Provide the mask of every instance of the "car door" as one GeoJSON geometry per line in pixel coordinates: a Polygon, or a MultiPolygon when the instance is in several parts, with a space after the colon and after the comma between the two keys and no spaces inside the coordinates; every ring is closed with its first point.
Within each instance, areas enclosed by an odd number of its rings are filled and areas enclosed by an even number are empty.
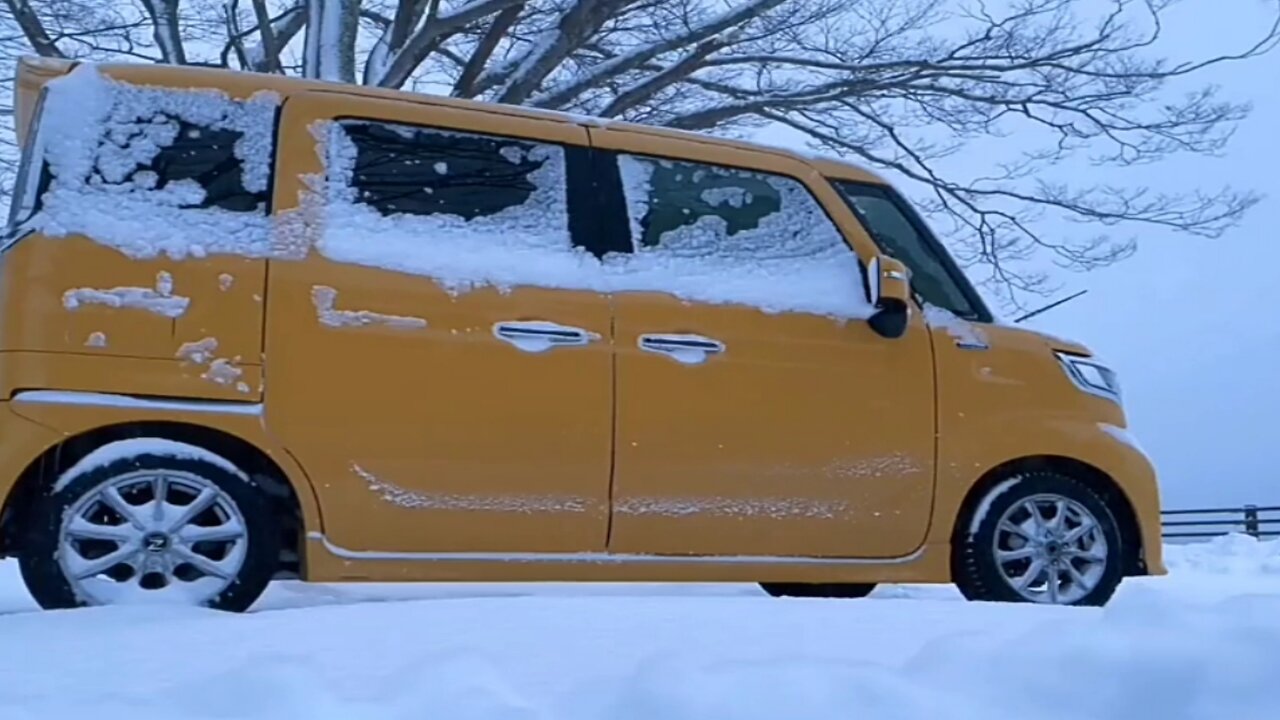
{"type": "Polygon", "coordinates": [[[578,211],[569,187],[588,139],[581,129],[568,124],[464,109],[315,93],[289,100],[282,122],[276,198],[283,258],[271,261],[267,299],[265,423],[305,468],[319,497],[327,543],[343,550],[417,553],[601,551],[605,546],[612,424],[610,307],[606,294],[563,287],[559,280],[586,255],[569,217],[578,211]]]}
{"type": "Polygon", "coordinates": [[[930,337],[917,312],[904,336],[887,340],[871,330],[860,261],[846,239],[862,230],[828,185],[803,163],[774,154],[666,139],[660,145],[639,132],[592,130],[596,150],[613,153],[628,215],[613,231],[630,234],[633,252],[612,258],[617,356],[616,447],[610,546],[612,552],[722,556],[895,557],[908,555],[922,544],[929,522],[934,478],[934,385],[930,337]]]}

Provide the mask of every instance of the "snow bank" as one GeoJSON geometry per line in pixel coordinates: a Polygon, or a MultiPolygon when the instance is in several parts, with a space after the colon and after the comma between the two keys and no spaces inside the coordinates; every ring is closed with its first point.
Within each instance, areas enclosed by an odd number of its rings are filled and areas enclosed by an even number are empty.
{"type": "Polygon", "coordinates": [[[132,720],[156,718],[467,718],[471,720],[764,720],[850,717],[868,720],[1088,720],[1268,718],[1274,713],[1274,679],[1280,671],[1280,597],[1241,597],[1193,607],[1156,589],[1123,593],[1106,611],[920,600],[849,601],[777,600],[756,596],[649,596],[509,597],[477,595],[423,601],[319,607],[236,616],[178,608],[126,608],[0,616],[0,637],[23,652],[0,652],[0,718],[72,717],[132,720]]]}
{"type": "Polygon", "coordinates": [[[1258,540],[1246,534],[1233,534],[1202,542],[1165,546],[1165,562],[1171,574],[1204,573],[1212,574],[1280,576],[1280,540],[1258,540]]]}
{"type": "Polygon", "coordinates": [[[85,717],[113,720],[225,718],[264,720],[284,717],[398,719],[441,717],[475,720],[762,720],[857,717],[861,720],[1223,720],[1260,720],[1275,716],[1280,659],[1280,590],[1239,590],[1231,573],[1275,573],[1279,544],[1236,536],[1167,550],[1172,576],[1127,582],[1105,610],[968,602],[906,586],[888,587],[863,601],[771,600],[751,585],[571,584],[505,585],[450,584],[325,586],[278,583],[257,613],[241,616],[176,607],[113,608],[51,613],[29,612],[12,560],[0,565],[0,662],[0,716],[8,720],[85,717]]]}

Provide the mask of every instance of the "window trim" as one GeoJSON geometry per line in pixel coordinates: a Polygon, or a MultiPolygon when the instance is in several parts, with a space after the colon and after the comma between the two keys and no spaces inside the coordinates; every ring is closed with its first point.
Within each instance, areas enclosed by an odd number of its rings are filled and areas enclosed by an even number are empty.
{"type": "Polygon", "coordinates": [[[22,227],[40,212],[43,193],[47,188],[44,177],[47,167],[44,158],[41,127],[41,116],[49,88],[42,88],[35,102],[28,130],[28,136],[22,148],[3,233],[0,233],[0,252],[6,251],[30,232],[22,227]]]}
{"type": "MultiPolygon", "coordinates": [[[[567,228],[572,246],[586,250],[601,259],[595,248],[600,244],[592,241],[604,224],[603,214],[596,210],[603,207],[598,200],[575,201],[575,195],[585,198],[595,198],[596,174],[592,163],[583,163],[581,154],[598,152],[587,145],[579,145],[514,134],[501,134],[367,115],[342,114],[313,118],[312,121],[330,121],[340,128],[344,122],[367,123],[403,126],[422,130],[553,146],[561,148],[565,155],[565,183],[567,228]]],[[[321,165],[327,181],[330,159],[327,152],[321,154],[321,165]]],[[[317,140],[317,149],[321,141],[317,140]]]]}
{"type": "MultiPolygon", "coordinates": [[[[837,178],[827,178],[835,191],[862,225],[874,245],[875,238],[866,227],[852,202],[840,186],[855,187],[879,195],[897,208],[916,232],[927,250],[942,267],[950,280],[956,285],[974,312],[956,315],[970,321],[990,324],[995,321],[993,314],[966,275],[914,207],[894,187],[861,181],[837,178]]],[[[923,302],[917,295],[917,302],[923,302]]]]}

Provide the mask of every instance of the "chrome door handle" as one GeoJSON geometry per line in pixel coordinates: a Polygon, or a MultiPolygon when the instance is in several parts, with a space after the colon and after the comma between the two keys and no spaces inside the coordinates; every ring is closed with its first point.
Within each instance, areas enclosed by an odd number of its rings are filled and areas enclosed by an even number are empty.
{"type": "Polygon", "coordinates": [[[542,352],[554,347],[569,346],[582,346],[600,338],[598,334],[579,328],[561,325],[545,321],[502,321],[493,325],[493,332],[496,337],[526,352],[542,352]]]}
{"type": "Polygon", "coordinates": [[[710,338],[693,334],[646,334],[638,337],[638,345],[642,350],[666,355],[684,364],[698,364],[704,362],[710,355],[723,353],[726,349],[724,343],[710,338]]]}

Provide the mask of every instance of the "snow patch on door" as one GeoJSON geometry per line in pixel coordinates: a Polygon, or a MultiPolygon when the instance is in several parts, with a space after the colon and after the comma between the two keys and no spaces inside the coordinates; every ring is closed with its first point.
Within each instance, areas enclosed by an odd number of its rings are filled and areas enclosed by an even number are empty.
{"type": "Polygon", "coordinates": [[[94,347],[101,348],[107,346],[107,337],[104,332],[96,331],[91,333],[90,333],[84,344],[87,347],[94,347]]]}
{"type": "Polygon", "coordinates": [[[313,286],[311,296],[320,323],[330,327],[360,327],[372,325],[380,325],[400,329],[423,329],[429,325],[424,318],[386,314],[363,310],[356,311],[335,309],[337,290],[327,286],[313,286]]]}
{"type": "Polygon", "coordinates": [[[215,356],[218,346],[217,338],[207,337],[198,341],[183,343],[174,355],[184,361],[207,367],[201,375],[202,379],[224,386],[234,386],[239,392],[248,393],[250,389],[246,382],[242,382],[243,370],[236,365],[240,360],[239,356],[232,358],[220,358],[215,356]]]}
{"type": "Polygon", "coordinates": [[[234,282],[234,276],[227,273],[223,273],[219,275],[219,289],[224,292],[229,290],[232,286],[234,282]]]}
{"type": "Polygon", "coordinates": [[[155,289],[136,287],[118,287],[107,289],[79,288],[71,289],[64,292],[62,301],[65,308],[69,310],[76,310],[85,305],[101,305],[113,308],[139,309],[170,318],[177,318],[184,314],[190,302],[189,298],[173,294],[173,277],[167,272],[162,271],[157,274],[155,289]]]}
{"type": "Polygon", "coordinates": [[[828,478],[866,479],[886,477],[897,477],[922,472],[923,468],[915,459],[903,453],[894,453],[889,455],[875,457],[833,461],[824,468],[824,473],[828,478]]]}
{"type": "Polygon", "coordinates": [[[581,513],[592,509],[596,504],[591,499],[569,496],[545,495],[500,495],[492,496],[443,493],[426,493],[407,489],[382,479],[367,471],[357,464],[351,464],[352,471],[365,483],[368,488],[386,502],[404,509],[454,511],[499,512],[506,513],[581,513]]]}
{"type": "Polygon", "coordinates": [[[654,515],[670,517],[683,517],[693,515],[754,518],[765,517],[776,519],[797,518],[832,519],[844,513],[848,504],[843,501],[818,501],[794,498],[753,498],[749,499],[719,498],[629,497],[618,500],[614,505],[614,512],[629,515],[654,515]]]}

